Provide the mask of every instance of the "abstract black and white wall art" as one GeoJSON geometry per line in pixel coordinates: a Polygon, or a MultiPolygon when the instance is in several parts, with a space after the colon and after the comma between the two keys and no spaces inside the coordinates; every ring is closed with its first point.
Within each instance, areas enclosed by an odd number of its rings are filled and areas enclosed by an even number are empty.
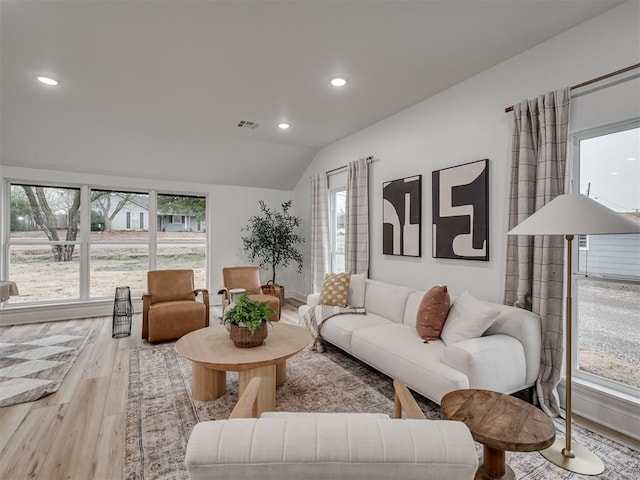
{"type": "Polygon", "coordinates": [[[489,226],[488,197],[489,163],[488,159],[473,162],[432,172],[433,226],[432,224],[433,258],[465,259],[489,261],[489,226]]]}
{"type": "Polygon", "coordinates": [[[418,175],[383,183],[383,254],[421,257],[421,191],[422,175],[418,175]]]}

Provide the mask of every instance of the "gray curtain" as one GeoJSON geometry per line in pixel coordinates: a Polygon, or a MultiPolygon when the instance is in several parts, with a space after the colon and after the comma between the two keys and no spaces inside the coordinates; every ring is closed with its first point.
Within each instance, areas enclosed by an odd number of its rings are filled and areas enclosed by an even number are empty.
{"type": "Polygon", "coordinates": [[[310,236],[311,274],[312,292],[320,292],[323,283],[325,273],[329,271],[329,240],[327,179],[326,174],[318,174],[310,177],[311,195],[310,236]]]}
{"type": "MultiPolygon", "coordinates": [[[[561,413],[557,390],[560,379],[563,356],[563,302],[564,238],[560,236],[521,236],[508,236],[506,278],[505,303],[529,310],[539,315],[542,321],[542,346],[540,370],[536,385],[536,393],[541,406],[548,415],[555,416],[561,413]]],[[[570,94],[568,88],[542,95],[535,99],[523,101],[513,108],[513,123],[511,187],[509,210],[509,229],[514,227],[557,196],[564,193],[570,94]]]]}
{"type": "Polygon", "coordinates": [[[348,164],[348,174],[345,211],[345,270],[355,274],[368,272],[369,264],[369,224],[368,201],[368,159],[359,159],[348,164]]]}

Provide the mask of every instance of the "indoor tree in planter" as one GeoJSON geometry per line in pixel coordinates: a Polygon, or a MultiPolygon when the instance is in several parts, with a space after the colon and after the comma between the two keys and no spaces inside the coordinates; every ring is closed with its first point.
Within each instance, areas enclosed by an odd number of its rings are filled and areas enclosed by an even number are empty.
{"type": "Polygon", "coordinates": [[[296,233],[296,228],[300,226],[301,219],[288,213],[292,204],[292,200],[282,203],[282,211],[268,208],[265,202],[260,199],[259,204],[261,213],[250,218],[247,226],[241,229],[249,234],[242,238],[243,246],[252,261],[257,261],[261,268],[271,267],[272,273],[271,280],[275,285],[276,271],[276,266],[286,267],[292,262],[297,263],[298,273],[302,273],[303,258],[301,254],[296,248],[297,244],[304,242],[303,238],[296,233]]]}

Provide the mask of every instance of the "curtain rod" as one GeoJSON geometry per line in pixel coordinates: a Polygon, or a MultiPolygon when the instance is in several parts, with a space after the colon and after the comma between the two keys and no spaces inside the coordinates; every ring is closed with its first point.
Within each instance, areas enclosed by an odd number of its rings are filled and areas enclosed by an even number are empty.
{"type": "MultiPolygon", "coordinates": [[[[337,167],[326,172],[326,175],[330,175],[338,172],[342,170],[347,168],[348,164],[347,166],[346,164],[339,167],[337,167]]],[[[369,164],[373,162],[373,156],[370,156],[366,157],[366,160],[369,164]]]]}
{"type": "MultiPolygon", "coordinates": [[[[635,69],[640,68],[640,63],[638,63],[622,69],[603,75],[570,87],[570,90],[572,90],[580,88],[612,77],[635,69]]],[[[514,107],[513,105],[505,108],[505,113],[512,111],[514,107]]]]}

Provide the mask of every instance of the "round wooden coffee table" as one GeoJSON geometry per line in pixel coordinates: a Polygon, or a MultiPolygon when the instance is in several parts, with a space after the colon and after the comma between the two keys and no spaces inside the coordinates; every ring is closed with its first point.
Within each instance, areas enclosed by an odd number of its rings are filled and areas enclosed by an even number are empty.
{"type": "Polygon", "coordinates": [[[304,328],[282,323],[271,323],[268,335],[261,346],[250,348],[237,348],[229,338],[229,333],[223,325],[216,325],[191,332],[177,341],[175,348],[180,355],[192,361],[192,399],[205,401],[215,399],[226,393],[226,371],[239,371],[239,395],[242,393],[252,378],[258,376],[262,377],[261,387],[257,400],[258,413],[275,410],[276,387],[283,384],[286,378],[286,360],[311,343],[311,336],[304,328]]]}
{"type": "Polygon", "coordinates": [[[505,451],[529,452],[542,450],[553,444],[555,437],[555,428],[553,422],[544,412],[532,405],[506,394],[486,390],[466,389],[449,392],[441,400],[442,411],[445,419],[463,421],[470,430],[475,441],[483,444],[483,461],[475,476],[475,480],[515,479],[514,471],[505,463],[505,451]]]}

